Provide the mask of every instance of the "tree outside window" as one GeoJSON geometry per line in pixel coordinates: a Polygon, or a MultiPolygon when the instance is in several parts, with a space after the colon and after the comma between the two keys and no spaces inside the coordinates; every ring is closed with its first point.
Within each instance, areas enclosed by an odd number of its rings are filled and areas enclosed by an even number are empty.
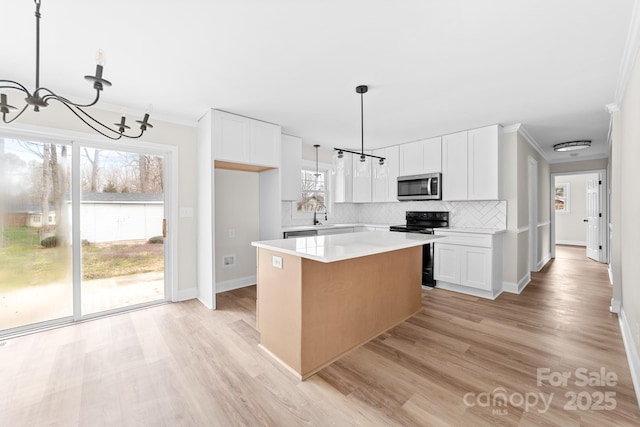
{"type": "Polygon", "coordinates": [[[302,191],[301,198],[297,203],[297,212],[308,212],[327,213],[327,208],[326,203],[327,199],[326,180],[326,174],[324,171],[320,171],[316,176],[315,170],[301,169],[302,191]]]}

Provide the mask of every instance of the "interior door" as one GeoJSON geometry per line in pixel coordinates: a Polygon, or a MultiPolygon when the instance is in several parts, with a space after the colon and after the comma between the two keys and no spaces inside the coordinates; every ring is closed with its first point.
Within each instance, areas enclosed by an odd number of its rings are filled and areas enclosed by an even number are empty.
{"type": "Polygon", "coordinates": [[[600,246],[600,224],[601,220],[600,215],[600,177],[598,176],[587,180],[587,257],[599,262],[601,261],[600,254],[601,253],[600,246]]]}

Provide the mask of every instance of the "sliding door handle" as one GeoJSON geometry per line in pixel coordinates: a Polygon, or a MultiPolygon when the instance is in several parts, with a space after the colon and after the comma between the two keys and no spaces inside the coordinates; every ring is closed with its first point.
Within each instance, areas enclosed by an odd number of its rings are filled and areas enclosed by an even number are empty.
{"type": "Polygon", "coordinates": [[[162,224],[162,232],[163,238],[166,238],[167,236],[167,220],[165,219],[163,219],[162,224]]]}

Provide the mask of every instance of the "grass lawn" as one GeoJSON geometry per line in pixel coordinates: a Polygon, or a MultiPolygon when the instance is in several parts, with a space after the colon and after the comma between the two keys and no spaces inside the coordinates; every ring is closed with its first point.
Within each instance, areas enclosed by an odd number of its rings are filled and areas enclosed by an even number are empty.
{"type": "MultiPolygon", "coordinates": [[[[4,230],[4,247],[0,247],[0,289],[5,289],[49,283],[64,280],[71,280],[71,247],[44,248],[40,246],[37,230],[27,227],[11,227],[4,230]]],[[[162,244],[151,244],[144,242],[129,242],[125,243],[93,244],[82,245],[83,280],[87,280],[163,270],[164,257],[162,244]]]]}

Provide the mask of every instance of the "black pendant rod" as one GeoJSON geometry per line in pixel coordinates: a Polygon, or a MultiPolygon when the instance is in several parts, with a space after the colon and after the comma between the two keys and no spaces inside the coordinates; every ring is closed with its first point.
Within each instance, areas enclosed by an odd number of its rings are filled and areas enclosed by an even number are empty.
{"type": "Polygon", "coordinates": [[[35,92],[37,92],[39,87],[40,87],[39,80],[40,56],[40,20],[41,16],[40,12],[41,0],[34,0],[36,6],[36,10],[35,14],[36,18],[36,73],[35,88],[36,88],[35,92]]]}

